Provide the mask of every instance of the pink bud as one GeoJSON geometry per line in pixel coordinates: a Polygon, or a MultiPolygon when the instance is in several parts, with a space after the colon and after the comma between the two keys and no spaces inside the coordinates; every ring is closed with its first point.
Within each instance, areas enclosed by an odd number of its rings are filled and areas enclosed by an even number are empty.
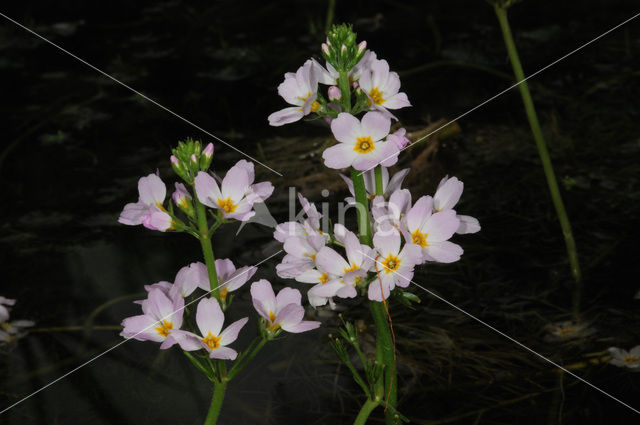
{"type": "Polygon", "coordinates": [[[196,163],[198,162],[197,158],[195,154],[192,154],[190,158],[192,162],[196,163]]]}
{"type": "Polygon", "coordinates": [[[177,165],[179,164],[179,160],[178,159],[175,155],[171,155],[170,159],[171,163],[177,165]]]}
{"type": "Polygon", "coordinates": [[[357,89],[359,86],[358,82],[356,81],[355,80],[352,84],[352,87],[355,89],[357,89]]]}
{"type": "Polygon", "coordinates": [[[329,54],[329,49],[327,44],[323,43],[321,47],[323,52],[326,54],[329,54]]]}
{"type": "Polygon", "coordinates": [[[399,149],[402,149],[412,142],[405,136],[406,132],[406,131],[403,127],[392,134],[391,133],[388,137],[387,135],[387,141],[395,143],[399,149]]]}
{"type": "Polygon", "coordinates": [[[340,89],[336,86],[330,86],[328,90],[328,96],[330,100],[339,100],[341,97],[341,93],[340,89]]]}
{"type": "Polygon", "coordinates": [[[343,44],[341,47],[341,53],[344,53],[347,49],[346,45],[343,44]]]}
{"type": "Polygon", "coordinates": [[[366,41],[362,41],[358,46],[358,54],[362,53],[365,49],[366,49],[367,45],[366,41]]]}
{"type": "Polygon", "coordinates": [[[203,152],[203,155],[208,159],[213,155],[214,151],[214,145],[211,143],[209,143],[205,148],[203,152]]]}

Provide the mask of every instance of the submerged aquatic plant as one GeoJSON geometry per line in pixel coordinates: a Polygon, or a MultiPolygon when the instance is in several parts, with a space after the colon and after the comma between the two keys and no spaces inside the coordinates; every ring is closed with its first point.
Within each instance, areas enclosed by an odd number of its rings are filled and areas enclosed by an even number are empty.
{"type": "Polygon", "coordinates": [[[276,297],[269,282],[263,279],[251,285],[251,291],[258,318],[257,337],[240,353],[232,346],[250,318],[244,317],[224,327],[225,316],[232,308],[233,292],[241,289],[257,271],[257,266],[236,267],[230,259],[215,259],[212,244],[215,232],[222,225],[238,221],[244,223],[256,214],[254,207],[268,198],[274,189],[270,182],[254,183],[254,164],[242,159],[229,170],[219,184],[209,172],[214,152],[213,145],[209,144],[203,149],[200,142],[189,139],[173,150],[170,160],[173,169],[182,181],[175,184],[175,191],[165,205],[166,186],[156,173],[140,178],[138,185],[139,200],[124,207],[119,219],[121,223],[129,225],[142,225],[150,229],[165,232],[185,232],[195,237],[200,242],[205,262],[194,262],[180,269],[173,282],[163,281],[146,286],[147,298],[134,302],[141,305],[142,314],[123,319],[121,336],[125,338],[160,343],[160,350],[178,346],[189,360],[213,383],[214,389],[205,424],[216,424],[222,405],[227,384],[239,373],[267,342],[276,339],[283,332],[303,332],[318,328],[319,322],[303,320],[304,311],[299,290],[284,287],[276,297]],[[228,361],[234,361],[228,369],[228,361]]]}
{"type": "Polygon", "coordinates": [[[398,119],[389,111],[411,106],[406,94],[400,91],[400,80],[397,74],[390,71],[388,63],[366,48],[366,42],[356,43],[356,34],[345,24],[332,27],[321,47],[325,67],[311,58],[295,73],[287,73],[278,91],[287,103],[297,105],[271,114],[268,119],[271,125],[278,126],[297,121],[304,117],[323,119],[328,124],[337,143],[323,151],[324,166],[335,169],[350,168],[351,178],[343,177],[352,195],[344,201],[356,207],[358,222],[357,235],[338,222],[327,232],[320,231],[318,209],[303,197],[299,198],[307,217],[300,222],[289,222],[278,225],[273,237],[282,243],[287,254],[277,268],[278,276],[312,284],[307,294],[310,304],[316,307],[327,304],[332,307],[342,298],[366,297],[377,329],[376,359],[372,362],[364,357],[359,345],[356,327],[348,321],[340,331],[341,339],[332,339],[332,345],[340,359],[344,362],[367,398],[354,423],[363,425],[376,406],[384,406],[386,424],[395,424],[406,419],[397,411],[397,391],[395,341],[392,331],[390,309],[387,301],[392,294],[406,304],[419,299],[405,290],[411,282],[415,266],[431,262],[451,263],[458,260],[463,252],[462,248],[449,240],[455,233],[473,233],[481,230],[476,218],[457,214],[454,209],[463,191],[463,183],[456,178],[444,178],[433,196],[423,196],[413,203],[409,191],[400,187],[409,169],[402,170],[391,177],[387,168],[396,163],[400,152],[409,143],[404,128],[390,134],[391,122],[398,119]],[[352,363],[346,346],[354,347],[364,371],[364,378],[352,363]],[[318,85],[328,85],[326,94],[318,85]]]}

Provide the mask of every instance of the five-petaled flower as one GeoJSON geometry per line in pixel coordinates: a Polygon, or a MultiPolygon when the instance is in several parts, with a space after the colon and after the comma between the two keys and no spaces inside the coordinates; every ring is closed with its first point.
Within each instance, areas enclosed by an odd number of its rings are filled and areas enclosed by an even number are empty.
{"type": "MultiPolygon", "coordinates": [[[[462,194],[464,186],[463,182],[455,177],[444,177],[439,184],[433,199],[434,212],[438,212],[453,209],[459,200],[462,194]]],[[[481,229],[479,222],[476,218],[470,216],[457,214],[456,217],[461,221],[456,233],[460,234],[475,233],[481,229]]]]}
{"type": "Polygon", "coordinates": [[[254,307],[259,314],[264,318],[266,327],[269,332],[274,333],[281,329],[288,332],[295,333],[303,332],[318,328],[321,322],[313,321],[304,321],[304,308],[301,304],[301,293],[296,289],[286,287],[280,290],[276,297],[270,282],[264,279],[262,279],[251,284],[251,293],[254,307]]]}

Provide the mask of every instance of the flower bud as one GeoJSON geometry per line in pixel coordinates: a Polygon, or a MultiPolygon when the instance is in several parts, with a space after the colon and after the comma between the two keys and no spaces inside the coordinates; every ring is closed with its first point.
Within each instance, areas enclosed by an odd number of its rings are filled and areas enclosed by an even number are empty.
{"type": "Polygon", "coordinates": [[[328,96],[330,101],[340,100],[341,96],[341,92],[339,88],[336,86],[330,86],[328,90],[328,96]]]}
{"type": "Polygon", "coordinates": [[[194,209],[192,199],[192,197],[183,184],[179,183],[175,183],[176,190],[172,193],[172,198],[174,202],[180,209],[182,211],[190,217],[194,217],[194,209]]]}
{"type": "Polygon", "coordinates": [[[358,54],[361,54],[366,49],[367,45],[366,41],[362,41],[358,46],[358,54]]]}
{"type": "Polygon", "coordinates": [[[406,137],[406,131],[403,127],[392,134],[388,135],[387,137],[387,141],[395,143],[399,149],[402,149],[412,142],[406,137]]]}
{"type": "Polygon", "coordinates": [[[208,170],[212,160],[214,151],[214,145],[210,142],[205,148],[202,153],[202,155],[200,159],[200,167],[201,171],[205,171],[208,170]]]}
{"type": "Polygon", "coordinates": [[[321,47],[323,52],[328,55],[329,53],[329,49],[328,44],[324,43],[323,42],[321,47]]]}
{"type": "Polygon", "coordinates": [[[197,163],[198,161],[198,160],[195,154],[192,154],[190,157],[190,158],[193,163],[197,163]]]}

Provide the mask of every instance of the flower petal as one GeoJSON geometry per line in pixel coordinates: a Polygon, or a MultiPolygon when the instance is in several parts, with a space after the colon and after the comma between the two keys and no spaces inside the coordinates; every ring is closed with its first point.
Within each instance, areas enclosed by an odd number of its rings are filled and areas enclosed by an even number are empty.
{"type": "Polygon", "coordinates": [[[224,321],[224,315],[220,307],[218,300],[214,298],[204,298],[198,303],[196,315],[196,322],[200,331],[202,336],[205,337],[210,333],[216,336],[220,334],[224,321]]]}

